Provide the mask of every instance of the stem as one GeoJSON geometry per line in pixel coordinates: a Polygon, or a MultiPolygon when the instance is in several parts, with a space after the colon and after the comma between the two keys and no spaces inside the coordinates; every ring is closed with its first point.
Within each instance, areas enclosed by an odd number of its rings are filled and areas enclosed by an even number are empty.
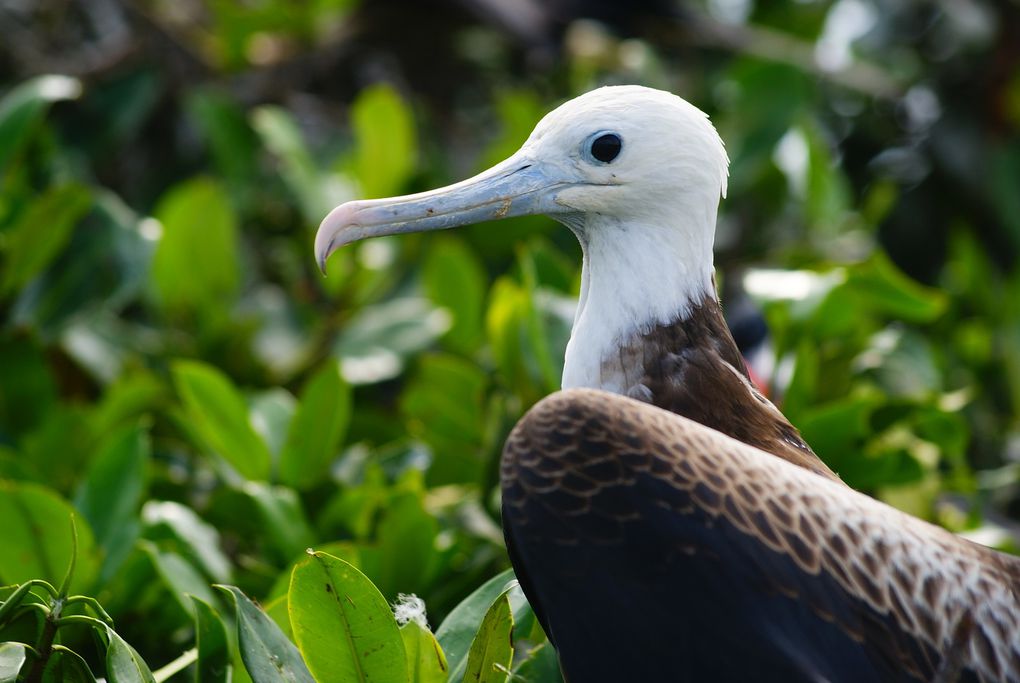
{"type": "Polygon", "coordinates": [[[197,661],[198,657],[198,653],[197,648],[191,648],[180,655],[179,657],[153,672],[154,679],[158,683],[162,683],[174,675],[197,661]]]}
{"type": "Polygon", "coordinates": [[[63,608],[63,600],[58,598],[51,601],[51,610],[45,621],[39,644],[37,648],[39,655],[35,661],[29,674],[24,683],[41,683],[44,671],[53,652],[53,643],[58,627],[58,621],[63,608]]]}

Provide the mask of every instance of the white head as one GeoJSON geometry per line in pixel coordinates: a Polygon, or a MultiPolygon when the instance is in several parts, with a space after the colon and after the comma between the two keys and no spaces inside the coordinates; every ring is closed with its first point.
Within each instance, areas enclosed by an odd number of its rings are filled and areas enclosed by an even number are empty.
{"type": "Polygon", "coordinates": [[[440,229],[517,215],[544,213],[567,225],[577,235],[584,252],[581,300],[568,353],[563,386],[601,386],[591,375],[601,355],[625,337],[650,326],[685,316],[690,306],[711,293],[712,249],[719,198],[726,193],[728,160],[721,140],[704,113],[674,94],[638,86],[616,86],[597,89],[565,103],[544,117],[518,152],[505,161],[471,179],[437,190],[408,196],[346,203],[331,211],[318,230],[315,248],[320,265],[338,247],[366,237],[440,229]]]}

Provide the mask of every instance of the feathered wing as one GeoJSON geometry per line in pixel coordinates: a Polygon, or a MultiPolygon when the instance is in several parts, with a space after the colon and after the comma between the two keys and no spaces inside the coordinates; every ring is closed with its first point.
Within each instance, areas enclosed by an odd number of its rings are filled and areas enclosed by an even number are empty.
{"type": "Polygon", "coordinates": [[[570,390],[542,400],[517,424],[506,445],[502,461],[503,523],[514,567],[529,599],[558,650],[565,675],[572,683],[611,681],[911,681],[952,680],[1020,681],[1020,560],[978,546],[845,487],[694,422],[640,402],[597,390],[570,390]]]}

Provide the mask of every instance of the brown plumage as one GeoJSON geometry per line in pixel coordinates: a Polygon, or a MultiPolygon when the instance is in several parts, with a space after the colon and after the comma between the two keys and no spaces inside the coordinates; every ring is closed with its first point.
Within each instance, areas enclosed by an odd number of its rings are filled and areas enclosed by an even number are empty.
{"type": "Polygon", "coordinates": [[[912,681],[945,680],[1020,681],[1020,559],[987,549],[691,421],[637,401],[595,390],[570,390],[542,400],[518,424],[507,442],[502,462],[503,512],[508,541],[520,580],[560,654],[569,681],[655,680],[912,681]],[[639,653],[617,652],[621,643],[639,643],[639,653]]]}
{"type": "Polygon", "coordinates": [[[828,478],[838,480],[838,476],[822,462],[801,437],[798,431],[776,407],[754,387],[748,376],[744,362],[727,326],[716,298],[713,294],[692,307],[689,315],[668,325],[661,325],[622,344],[618,354],[604,361],[605,373],[622,371],[627,380],[627,395],[688,418],[828,478]]]}

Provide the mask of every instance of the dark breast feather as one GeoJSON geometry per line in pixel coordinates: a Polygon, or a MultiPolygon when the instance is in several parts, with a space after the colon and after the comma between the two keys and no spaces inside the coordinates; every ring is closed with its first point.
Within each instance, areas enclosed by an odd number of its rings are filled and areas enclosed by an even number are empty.
{"type": "Polygon", "coordinates": [[[570,390],[544,399],[519,422],[507,442],[502,461],[503,523],[513,562],[524,590],[559,653],[566,678],[573,683],[621,681],[1020,681],[1020,560],[985,549],[853,491],[676,415],[620,396],[592,390],[570,390]]]}
{"type": "Polygon", "coordinates": [[[639,385],[632,393],[632,397],[643,398],[653,405],[683,416],[826,477],[838,481],[838,476],[822,462],[782,413],[750,383],[744,362],[727,326],[717,299],[711,294],[694,306],[686,317],[665,325],[659,325],[625,345],[618,357],[636,360],[635,376],[640,376],[639,385]]]}

